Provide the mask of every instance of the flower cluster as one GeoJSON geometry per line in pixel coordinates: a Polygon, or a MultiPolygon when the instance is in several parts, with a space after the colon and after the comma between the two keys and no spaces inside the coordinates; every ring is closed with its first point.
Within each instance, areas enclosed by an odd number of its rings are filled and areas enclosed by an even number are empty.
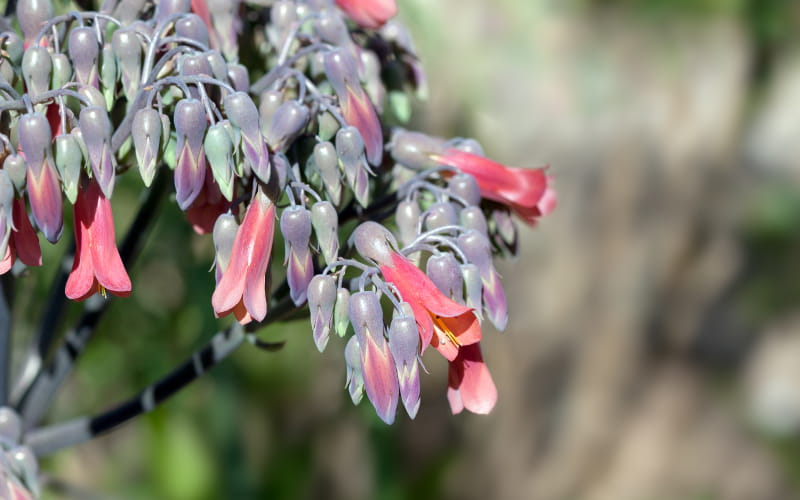
{"type": "Polygon", "coordinates": [[[484,316],[500,331],[507,323],[506,299],[491,254],[516,251],[517,239],[512,213],[531,225],[554,207],[555,197],[544,169],[509,168],[485,158],[476,140],[445,140],[397,128],[390,132],[384,124],[407,120],[409,92],[424,94],[425,78],[405,29],[392,19],[397,9],[393,0],[282,0],[267,2],[228,0],[174,0],[155,2],[103,2],[105,11],[56,14],[48,0],[19,0],[16,13],[21,31],[0,33],[0,255],[0,272],[42,264],[37,231],[52,243],[62,238],[64,200],[74,213],[75,256],[65,291],[68,298],[81,301],[97,293],[128,296],[133,286],[117,248],[111,201],[117,176],[134,171],[148,189],[159,176],[172,175],[175,203],[198,234],[212,233],[216,286],[210,301],[216,317],[232,314],[241,324],[264,321],[283,289],[296,307],[309,306],[314,342],[322,352],[332,331],[343,337],[353,332],[346,344],[347,385],[355,403],[365,391],[383,421],[393,422],[399,399],[413,418],[420,404],[420,357],[429,344],[449,361],[448,397],[452,410],[485,413],[493,408],[497,392],[479,350],[484,316]],[[282,271],[270,266],[274,243],[282,241],[286,252],[282,271]],[[285,273],[285,286],[272,289],[272,277],[285,273]],[[242,19],[254,20],[242,31],[242,19]],[[383,304],[393,308],[384,318],[383,304]]]}

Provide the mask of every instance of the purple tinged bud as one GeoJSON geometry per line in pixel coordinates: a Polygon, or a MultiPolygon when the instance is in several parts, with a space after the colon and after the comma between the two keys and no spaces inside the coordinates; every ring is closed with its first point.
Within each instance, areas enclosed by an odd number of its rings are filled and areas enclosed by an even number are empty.
{"type": "Polygon", "coordinates": [[[420,376],[417,358],[419,351],[419,335],[416,321],[412,315],[403,317],[395,317],[390,324],[388,335],[389,339],[389,349],[394,360],[399,384],[399,390],[403,404],[410,418],[415,418],[420,404],[420,376]]]}
{"type": "Polygon", "coordinates": [[[314,342],[319,351],[323,352],[327,344],[332,328],[333,316],[333,312],[336,301],[336,280],[333,276],[320,274],[313,277],[308,286],[308,301],[314,342]]]}
{"type": "Polygon", "coordinates": [[[98,79],[97,66],[100,48],[95,30],[88,27],[77,27],[70,30],[68,52],[73,64],[77,81],[85,85],[97,86],[98,79]]]}
{"type": "Polygon", "coordinates": [[[338,237],[338,215],[336,210],[330,202],[326,201],[314,203],[311,209],[311,216],[312,224],[318,243],[326,264],[332,264],[338,257],[339,242],[338,237]]]}
{"type": "Polygon", "coordinates": [[[16,15],[26,41],[32,42],[32,40],[42,28],[53,16],[53,9],[51,0],[24,0],[17,2],[16,15]]]}
{"type": "Polygon", "coordinates": [[[473,176],[464,173],[460,173],[453,176],[448,183],[448,188],[450,192],[466,201],[470,205],[478,205],[481,199],[480,190],[476,181],[473,176]]]}
{"type": "Polygon", "coordinates": [[[94,106],[98,107],[102,109],[106,109],[106,103],[105,98],[101,92],[97,88],[93,86],[81,86],[78,91],[81,95],[89,101],[90,106],[94,106]]]}
{"type": "Polygon", "coordinates": [[[388,229],[378,223],[371,221],[367,221],[360,224],[352,233],[351,240],[357,251],[362,257],[371,259],[381,265],[393,265],[392,255],[396,253],[397,244],[394,237],[388,229]]]}
{"type": "Polygon", "coordinates": [[[112,126],[107,113],[103,107],[91,106],[82,109],[79,116],[79,122],[84,142],[86,146],[94,176],[106,198],[111,199],[115,178],[116,160],[110,149],[112,126]]]}
{"type": "Polygon", "coordinates": [[[342,99],[348,92],[347,86],[356,86],[360,87],[359,81],[358,68],[356,62],[351,55],[341,49],[335,49],[325,54],[324,66],[329,82],[338,96],[342,99]]]}
{"type": "Polygon", "coordinates": [[[346,371],[347,375],[346,385],[353,403],[357,405],[363,397],[364,386],[364,382],[361,361],[361,348],[356,337],[352,336],[346,345],[345,350],[346,371]]]}
{"type": "Polygon", "coordinates": [[[266,141],[273,151],[285,151],[294,139],[300,134],[307,124],[309,115],[308,109],[297,101],[291,100],[281,104],[275,113],[264,135],[266,141]]]}
{"type": "Polygon", "coordinates": [[[502,243],[512,254],[516,253],[518,238],[516,226],[508,210],[494,210],[490,215],[496,234],[500,239],[502,243]]]}
{"type": "Polygon", "coordinates": [[[397,162],[409,168],[417,170],[422,170],[435,167],[438,163],[430,156],[442,153],[445,148],[445,142],[441,139],[432,137],[418,132],[414,132],[398,129],[395,132],[389,145],[390,152],[393,159],[397,162]]]}
{"type": "Polygon", "coordinates": [[[185,98],[176,104],[174,114],[174,123],[177,140],[176,145],[176,160],[174,176],[176,191],[176,199],[181,210],[187,210],[202,190],[205,181],[206,163],[203,147],[203,141],[207,124],[206,120],[205,109],[201,101],[190,98],[185,98]]]}
{"type": "Polygon", "coordinates": [[[52,65],[51,88],[56,89],[62,88],[67,83],[71,81],[72,77],[72,66],[68,56],[62,53],[56,53],[51,55],[52,65]]]}
{"type": "Polygon", "coordinates": [[[459,236],[458,241],[459,247],[472,264],[476,265],[480,273],[483,289],[483,299],[484,309],[489,319],[499,331],[504,330],[508,320],[506,298],[499,276],[492,262],[490,245],[487,238],[473,229],[459,236]]]}
{"type": "Polygon", "coordinates": [[[232,130],[230,124],[225,120],[210,126],[206,135],[204,143],[205,152],[212,174],[220,189],[224,197],[229,201],[233,200],[234,180],[233,147],[232,130]]]}
{"type": "Polygon", "coordinates": [[[235,63],[228,63],[228,77],[234,90],[245,93],[249,92],[250,79],[247,67],[241,64],[235,63]]]}
{"type": "Polygon", "coordinates": [[[320,38],[325,42],[338,46],[346,46],[352,43],[349,31],[340,13],[334,9],[324,9],[319,13],[319,17],[314,24],[314,28],[320,38]]]}
{"type": "Polygon", "coordinates": [[[5,159],[3,163],[3,171],[7,172],[7,173],[18,193],[22,193],[24,191],[26,182],[26,168],[25,161],[21,155],[15,154],[10,154],[5,159]]]}
{"type": "Polygon", "coordinates": [[[204,75],[206,76],[213,77],[213,70],[207,58],[202,54],[189,54],[181,57],[179,61],[179,74],[186,76],[204,75]]]}
{"type": "Polygon", "coordinates": [[[156,10],[154,16],[158,24],[165,22],[167,19],[176,14],[189,13],[191,7],[190,0],[161,0],[156,3],[156,10]]]}
{"type": "Polygon", "coordinates": [[[365,390],[379,417],[389,425],[394,421],[398,399],[399,389],[395,363],[384,335],[383,314],[378,296],[371,292],[359,292],[351,296],[349,305],[351,322],[360,347],[360,354],[365,390]]]}
{"type": "Polygon", "coordinates": [[[130,27],[131,24],[139,24],[143,26],[144,22],[138,19],[142,12],[144,5],[147,0],[120,0],[113,12],[113,16],[120,21],[123,26],[130,27]]]}
{"type": "Polygon", "coordinates": [[[377,56],[374,52],[367,50],[362,50],[360,54],[365,84],[365,89],[371,100],[374,104],[377,111],[382,113],[383,107],[383,103],[386,96],[386,89],[381,78],[381,65],[377,56]]]}
{"type": "MultiPolygon", "coordinates": [[[[9,60],[13,65],[18,66],[21,62],[24,51],[24,43],[20,37],[13,31],[9,31],[4,34],[5,38],[3,46],[9,60]]],[[[19,7],[17,9],[19,13],[19,7]]]]}
{"type": "Polygon", "coordinates": [[[280,91],[267,91],[261,94],[258,110],[262,129],[262,133],[266,136],[267,130],[272,122],[277,111],[283,102],[284,96],[280,91]]]}
{"type": "Polygon", "coordinates": [[[288,175],[291,168],[287,157],[282,153],[276,153],[273,157],[272,167],[275,173],[278,177],[278,187],[280,191],[283,191],[286,186],[288,179],[288,175]]]}
{"type": "Polygon", "coordinates": [[[439,202],[434,204],[426,211],[425,220],[425,224],[429,231],[441,227],[458,224],[458,216],[450,203],[444,202],[439,202]]]}
{"type": "Polygon", "coordinates": [[[483,318],[480,312],[482,309],[482,290],[483,288],[479,270],[477,266],[471,263],[461,265],[461,272],[463,277],[465,288],[466,305],[474,309],[479,318],[483,318]]]}
{"type": "Polygon", "coordinates": [[[270,20],[273,25],[280,28],[288,28],[297,18],[296,11],[296,7],[293,1],[279,0],[274,3],[270,11],[270,20]]]}
{"type": "Polygon", "coordinates": [[[461,270],[459,264],[454,256],[448,252],[443,254],[431,256],[428,260],[426,269],[426,273],[431,280],[444,295],[459,303],[463,303],[463,280],[461,270]]]}
{"type": "Polygon", "coordinates": [[[215,50],[210,50],[203,53],[211,66],[214,78],[224,81],[227,77],[228,73],[228,65],[221,53],[215,50]]]}
{"type": "Polygon", "coordinates": [[[319,173],[321,177],[327,193],[334,205],[338,205],[341,200],[341,190],[340,173],[337,154],[333,145],[329,142],[320,142],[315,145],[313,152],[309,160],[312,165],[319,173]]]}
{"type": "Polygon", "coordinates": [[[269,153],[261,132],[261,126],[259,120],[259,114],[251,98],[243,92],[236,92],[225,97],[223,102],[226,114],[230,121],[241,133],[241,145],[245,158],[254,174],[264,183],[268,183],[271,171],[269,161],[269,153]]]}
{"type": "Polygon", "coordinates": [[[175,22],[175,31],[178,36],[184,37],[195,41],[207,47],[209,46],[209,35],[207,27],[201,18],[194,14],[187,14],[175,22]]]}
{"type": "Polygon", "coordinates": [[[215,222],[212,235],[215,251],[215,277],[217,284],[228,266],[234,242],[239,226],[234,215],[230,213],[220,214],[215,222]]]}
{"type": "Polygon", "coordinates": [[[287,279],[290,289],[290,295],[294,303],[299,306],[306,301],[306,293],[308,285],[314,274],[313,262],[309,246],[312,228],[310,211],[300,206],[290,206],[285,209],[281,215],[280,222],[280,227],[286,243],[286,251],[287,279]]]}
{"type": "Polygon", "coordinates": [[[32,97],[45,92],[50,89],[52,67],[52,61],[50,53],[46,48],[39,46],[31,46],[25,51],[22,61],[22,74],[28,91],[32,97]]]}
{"type": "Polygon", "coordinates": [[[241,25],[241,20],[238,14],[240,0],[207,0],[206,2],[213,21],[216,32],[219,34],[219,41],[221,46],[221,50],[228,60],[235,60],[238,56],[238,35],[241,25]]]}
{"type": "Polygon", "coordinates": [[[353,191],[357,201],[365,208],[369,202],[369,187],[368,176],[369,172],[364,153],[364,142],[357,128],[349,126],[340,129],[336,135],[336,150],[339,158],[339,162],[344,172],[348,184],[353,191]]]}
{"type": "Polygon", "coordinates": [[[49,153],[52,137],[52,133],[49,123],[44,114],[36,112],[34,113],[26,114],[20,117],[17,126],[19,144],[25,156],[25,160],[29,168],[34,168],[38,176],[46,157],[49,153]]]}
{"type": "Polygon", "coordinates": [[[55,243],[60,237],[63,226],[61,188],[55,167],[52,163],[51,144],[51,131],[48,121],[42,113],[30,113],[19,118],[18,127],[18,134],[19,144],[25,156],[27,193],[31,204],[32,213],[37,226],[51,243],[55,243]]]}
{"type": "Polygon", "coordinates": [[[69,201],[74,204],[76,201],[82,168],[85,160],[82,148],[76,136],[72,134],[61,134],[55,138],[54,151],[55,149],[55,162],[57,169],[62,181],[64,193],[69,201]]]}
{"type": "Polygon", "coordinates": [[[398,203],[395,215],[396,224],[398,225],[399,238],[404,246],[411,244],[418,235],[418,230],[420,215],[420,208],[416,200],[405,200],[398,203]]]}
{"type": "Polygon", "coordinates": [[[344,337],[350,324],[349,313],[349,308],[350,292],[344,288],[338,288],[336,294],[336,299],[333,316],[333,326],[336,333],[339,337],[344,337]]]}
{"type": "Polygon", "coordinates": [[[460,221],[462,226],[467,229],[472,229],[484,235],[488,235],[488,227],[486,219],[480,207],[474,206],[463,208],[459,215],[460,221]]]}
{"type": "Polygon", "coordinates": [[[131,134],[133,139],[135,152],[140,175],[145,185],[149,187],[151,184],[155,175],[160,155],[160,151],[161,135],[163,131],[163,126],[160,113],[154,109],[150,108],[144,108],[137,111],[134,115],[131,134]]]}

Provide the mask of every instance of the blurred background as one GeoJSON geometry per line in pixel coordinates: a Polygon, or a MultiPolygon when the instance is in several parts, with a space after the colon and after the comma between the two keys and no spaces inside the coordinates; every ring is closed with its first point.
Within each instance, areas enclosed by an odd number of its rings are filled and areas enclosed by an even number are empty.
{"type": "MultiPolygon", "coordinates": [[[[323,356],[315,350],[306,320],[268,328],[263,337],[288,342],[275,354],[246,348],[153,413],[91,443],[56,454],[42,464],[46,472],[78,491],[91,491],[99,498],[141,499],[296,498],[366,499],[447,498],[634,500],[689,499],[783,499],[800,497],[800,36],[800,3],[789,0],[398,0],[401,16],[412,32],[429,78],[429,99],[417,106],[414,127],[443,136],[472,136],[481,141],[489,157],[510,165],[539,166],[549,162],[559,196],[559,208],[536,228],[521,230],[520,256],[502,263],[511,319],[506,333],[487,330],[483,346],[501,398],[491,416],[450,415],[445,396],[446,365],[434,356],[424,358],[431,373],[423,378],[423,403],[415,422],[402,415],[393,427],[383,425],[366,402],[353,408],[344,389],[343,345],[332,341],[323,356]]],[[[210,239],[194,236],[175,206],[167,208],[133,273],[133,299],[115,304],[67,388],[60,395],[50,422],[100,410],[154,381],[207,340],[216,329],[208,302],[212,289],[210,239]]],[[[119,188],[119,203],[135,201],[135,189],[119,188]]],[[[53,490],[44,498],[69,498],[53,490]]]]}

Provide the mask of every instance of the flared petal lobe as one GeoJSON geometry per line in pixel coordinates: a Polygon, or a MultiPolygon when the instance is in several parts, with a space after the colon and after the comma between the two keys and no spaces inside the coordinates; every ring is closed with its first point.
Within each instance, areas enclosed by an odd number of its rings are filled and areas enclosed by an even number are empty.
{"type": "Polygon", "coordinates": [[[453,414],[459,413],[464,409],[479,414],[488,414],[496,404],[497,396],[497,390],[489,372],[483,360],[479,344],[478,343],[462,347],[459,351],[457,358],[449,364],[448,391],[448,399],[453,414]]]}
{"type": "Polygon", "coordinates": [[[359,25],[365,28],[372,29],[377,29],[384,25],[387,21],[396,15],[397,9],[395,0],[336,0],[336,4],[354,21],[359,25]]]}

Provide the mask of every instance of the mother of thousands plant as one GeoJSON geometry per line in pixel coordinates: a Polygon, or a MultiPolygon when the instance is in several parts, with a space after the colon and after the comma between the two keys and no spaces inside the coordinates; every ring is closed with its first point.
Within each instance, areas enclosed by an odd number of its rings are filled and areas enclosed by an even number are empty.
{"type": "Polygon", "coordinates": [[[506,297],[491,259],[495,253],[515,253],[517,240],[512,213],[530,226],[556,205],[546,170],[510,168],[485,158],[476,140],[439,138],[385,125],[407,121],[409,93],[425,94],[425,78],[405,28],[393,21],[395,0],[103,0],[94,10],[69,10],[59,0],[12,0],[0,25],[0,268],[3,275],[0,325],[0,497],[29,499],[38,495],[36,458],[91,438],[151,409],[247,342],[265,348],[274,347],[256,338],[254,330],[308,304],[313,340],[322,352],[333,333],[346,341],[347,388],[355,404],[366,394],[382,421],[393,423],[399,401],[412,419],[419,409],[421,356],[430,345],[449,361],[447,395],[452,411],[490,412],[498,394],[480,351],[484,317],[501,331],[507,323],[506,297]],[[236,320],[187,361],[135,397],[96,415],[42,427],[41,420],[114,295],[126,298],[135,287],[127,274],[144,236],[173,185],[175,202],[196,232],[213,238],[215,290],[209,302],[217,318],[233,314],[236,320]],[[55,279],[40,327],[12,385],[9,374],[12,321],[8,302],[15,279],[26,267],[42,266],[39,232],[51,244],[62,238],[64,208],[73,210],[74,245],[55,279]],[[140,176],[146,195],[119,248],[112,215],[115,180],[124,174],[140,176]],[[86,302],[78,322],[63,335],[55,331],[66,299],[86,302]],[[284,270],[270,262],[274,244],[285,244],[284,270]],[[286,279],[273,287],[271,276],[286,279]]]}

